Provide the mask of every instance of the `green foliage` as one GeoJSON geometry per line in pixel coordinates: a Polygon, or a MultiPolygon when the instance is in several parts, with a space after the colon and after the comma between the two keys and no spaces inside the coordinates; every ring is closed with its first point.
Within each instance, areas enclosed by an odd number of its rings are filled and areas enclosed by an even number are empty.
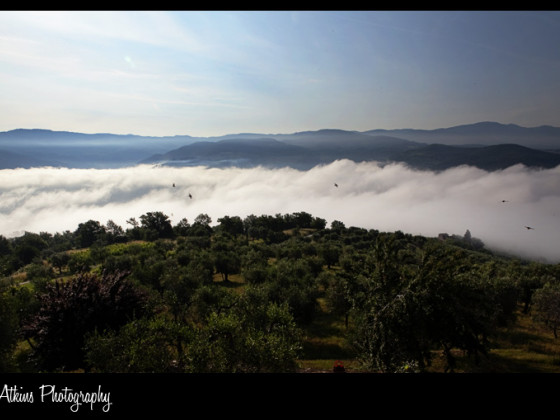
{"type": "Polygon", "coordinates": [[[173,228],[169,219],[166,215],[161,212],[149,212],[145,214],[140,216],[141,225],[144,230],[144,236],[146,240],[155,240],[159,238],[169,238],[173,237],[173,228]]]}
{"type": "Polygon", "coordinates": [[[68,261],[68,268],[71,274],[75,274],[83,272],[88,272],[93,264],[93,261],[90,254],[89,249],[84,251],[80,251],[72,253],[68,261]]]}
{"type": "Polygon", "coordinates": [[[229,281],[229,275],[239,273],[241,269],[241,258],[238,251],[239,245],[227,235],[216,235],[212,244],[211,249],[217,273],[221,274],[224,281],[229,281]]]}
{"type": "Polygon", "coordinates": [[[280,305],[273,303],[265,303],[256,299],[250,300],[240,299],[231,311],[221,312],[211,312],[208,317],[206,326],[198,331],[196,338],[188,349],[189,371],[196,372],[212,372],[231,373],[248,372],[259,373],[292,372],[297,368],[296,360],[301,348],[301,332],[297,327],[286,305],[280,305]]]}
{"type": "Polygon", "coordinates": [[[58,270],[59,274],[61,274],[64,267],[68,265],[70,259],[70,255],[66,252],[58,252],[53,254],[50,258],[50,262],[52,266],[58,270]]]}
{"type": "Polygon", "coordinates": [[[432,350],[440,349],[446,357],[449,370],[454,368],[455,359],[450,349],[457,348],[476,358],[488,351],[488,337],[492,332],[495,325],[494,294],[490,285],[482,281],[471,272],[462,253],[446,248],[427,248],[422,252],[406,247],[406,243],[394,236],[384,237],[377,240],[373,257],[363,275],[362,292],[354,303],[356,322],[354,340],[361,357],[370,368],[394,372],[406,363],[415,362],[421,369],[431,363],[432,350]]]}
{"type": "Polygon", "coordinates": [[[101,225],[98,221],[90,220],[84,223],[80,223],[75,233],[78,243],[81,248],[86,248],[91,246],[97,241],[102,240],[105,234],[105,227],[101,225]]]}
{"type": "Polygon", "coordinates": [[[241,272],[246,282],[250,284],[260,284],[266,281],[268,274],[268,257],[262,252],[255,248],[251,248],[243,255],[241,263],[241,272]]]}
{"type": "Polygon", "coordinates": [[[21,336],[28,338],[37,371],[89,369],[99,372],[284,372],[297,370],[297,358],[302,356],[303,332],[316,331],[319,315],[336,321],[336,339],[369,370],[395,372],[428,370],[437,354],[443,354],[447,369],[454,370],[457,350],[478,362],[492,350],[491,343],[497,329],[515,323],[518,306],[533,314],[535,320],[556,329],[555,310],[560,267],[548,264],[531,263],[492,255],[470,232],[443,240],[346,226],[335,220],[328,229],[324,220],[303,212],[270,216],[223,216],[213,228],[210,216],[201,213],[191,225],[185,218],[173,228],[167,216],[159,211],[141,215],[139,223],[132,217],[126,231],[110,220],[105,226],[91,220],[80,225],[76,231],[53,235],[25,233],[22,237],[9,239],[0,236],[0,274],[6,287],[1,296],[0,325],[0,369],[18,370],[14,350],[21,336]]]}
{"type": "Polygon", "coordinates": [[[12,359],[13,355],[13,351],[17,343],[18,323],[18,309],[16,300],[9,290],[4,290],[0,289],[0,373],[12,371],[14,368],[14,364],[12,359]]]}
{"type": "Polygon", "coordinates": [[[47,291],[38,297],[40,308],[24,328],[25,337],[33,344],[33,355],[39,370],[70,370],[84,367],[84,354],[83,350],[85,335],[96,330],[115,329],[135,316],[140,316],[145,309],[146,297],[127,280],[124,273],[107,274],[100,278],[90,274],[83,273],[66,282],[56,281],[48,286],[47,291]]]}
{"type": "Polygon", "coordinates": [[[234,217],[227,216],[218,219],[219,224],[218,228],[221,232],[226,233],[233,236],[240,235],[244,234],[244,227],[242,219],[238,216],[232,216],[234,217]]]}
{"type": "Polygon", "coordinates": [[[553,333],[555,338],[559,337],[557,331],[560,326],[560,284],[548,282],[541,288],[536,290],[532,298],[533,304],[533,315],[534,319],[545,324],[553,333]]]}
{"type": "Polygon", "coordinates": [[[285,305],[279,305],[253,301],[237,296],[229,295],[229,303],[226,307],[218,305],[208,312],[202,323],[190,324],[168,320],[162,317],[138,319],[123,326],[118,332],[108,331],[103,334],[96,332],[89,335],[86,341],[86,359],[92,371],[119,373],[174,372],[225,373],[248,372],[286,372],[295,371],[297,354],[301,348],[301,335],[285,305]]]}
{"type": "Polygon", "coordinates": [[[183,356],[182,344],[190,341],[190,330],[172,321],[159,317],[150,319],[142,318],[129,322],[117,331],[109,330],[101,335],[97,330],[87,335],[85,342],[85,359],[90,371],[108,373],[163,373],[176,372],[180,370],[183,356]]]}

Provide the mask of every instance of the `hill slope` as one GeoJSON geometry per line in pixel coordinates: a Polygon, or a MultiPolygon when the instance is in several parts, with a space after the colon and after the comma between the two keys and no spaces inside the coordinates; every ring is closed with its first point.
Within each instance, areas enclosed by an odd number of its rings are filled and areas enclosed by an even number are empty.
{"type": "Polygon", "coordinates": [[[215,142],[207,141],[198,142],[172,150],[166,153],[152,156],[140,163],[157,163],[171,165],[190,166],[205,165],[222,167],[226,166],[247,167],[262,165],[272,167],[290,166],[305,169],[318,163],[309,151],[300,147],[286,144],[270,138],[262,138],[260,139],[239,139],[223,140],[215,142]]]}

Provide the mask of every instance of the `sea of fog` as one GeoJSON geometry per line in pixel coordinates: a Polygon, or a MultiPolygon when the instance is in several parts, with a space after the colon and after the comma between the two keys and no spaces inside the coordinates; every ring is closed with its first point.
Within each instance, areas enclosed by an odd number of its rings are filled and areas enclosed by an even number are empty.
{"type": "Polygon", "coordinates": [[[8,237],[19,236],[25,231],[36,233],[74,231],[80,223],[92,219],[104,224],[110,219],[126,229],[126,220],[153,211],[160,211],[168,215],[174,225],[183,217],[192,223],[198,214],[208,214],[215,225],[221,216],[273,215],[304,211],[327,220],[328,226],[334,220],[342,221],[348,226],[432,236],[444,233],[463,235],[467,229],[490,248],[549,262],[560,262],[560,167],[547,170],[534,170],[518,165],[502,171],[490,172],[466,166],[450,169],[443,172],[416,171],[399,164],[382,166],[375,163],[359,163],[341,160],[303,172],[294,169],[178,167],[157,167],[145,165],[119,169],[88,169],[44,168],[0,170],[0,234],[8,237]]]}

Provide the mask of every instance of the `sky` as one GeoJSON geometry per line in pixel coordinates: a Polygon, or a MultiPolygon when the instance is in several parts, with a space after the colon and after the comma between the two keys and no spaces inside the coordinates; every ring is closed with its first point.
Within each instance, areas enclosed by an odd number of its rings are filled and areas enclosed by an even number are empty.
{"type": "MultiPolygon", "coordinates": [[[[238,133],[284,134],[329,128],[359,131],[404,128],[431,129],[488,121],[532,127],[543,125],[560,126],[560,11],[34,11],[0,11],[0,132],[25,127],[75,132],[207,137],[238,133]]],[[[30,232],[74,231],[80,223],[95,219],[104,225],[109,219],[127,229],[126,220],[151,211],[162,211],[175,223],[185,216],[191,223],[198,214],[209,214],[215,223],[222,216],[272,215],[303,211],[331,222],[338,219],[349,226],[433,236],[443,233],[463,235],[467,229],[490,248],[560,263],[560,169],[534,170],[519,166],[489,173],[472,167],[460,167],[441,172],[415,171],[402,165],[381,165],[343,160],[304,171],[289,169],[236,169],[138,167],[115,169],[32,168],[0,171],[0,235],[11,237],[30,232]]]]}
{"type": "Polygon", "coordinates": [[[530,127],[542,125],[560,126],[560,11],[288,11],[0,11],[0,132],[24,127],[90,133],[138,134],[152,136],[187,135],[204,137],[245,132],[272,134],[332,128],[355,130],[406,128],[432,129],[485,121],[517,124],[530,127]]]}

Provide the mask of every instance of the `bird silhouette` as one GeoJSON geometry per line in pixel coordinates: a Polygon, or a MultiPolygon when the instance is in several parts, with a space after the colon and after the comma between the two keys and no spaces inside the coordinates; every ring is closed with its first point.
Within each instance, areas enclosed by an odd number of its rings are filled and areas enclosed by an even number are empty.
{"type": "Polygon", "coordinates": [[[189,198],[192,199],[192,196],[189,192],[189,198]]]}
{"type": "Polygon", "coordinates": [[[338,187],[338,184],[336,183],[333,184],[335,185],[333,186],[338,187]]]}
{"type": "Polygon", "coordinates": [[[175,187],[175,183],[173,183],[173,187],[175,187]]]}
{"type": "Polygon", "coordinates": [[[529,226],[525,226],[526,229],[529,230],[533,230],[535,229],[529,226]]]}
{"type": "Polygon", "coordinates": [[[508,200],[501,200],[502,203],[509,202],[508,200]]]}

